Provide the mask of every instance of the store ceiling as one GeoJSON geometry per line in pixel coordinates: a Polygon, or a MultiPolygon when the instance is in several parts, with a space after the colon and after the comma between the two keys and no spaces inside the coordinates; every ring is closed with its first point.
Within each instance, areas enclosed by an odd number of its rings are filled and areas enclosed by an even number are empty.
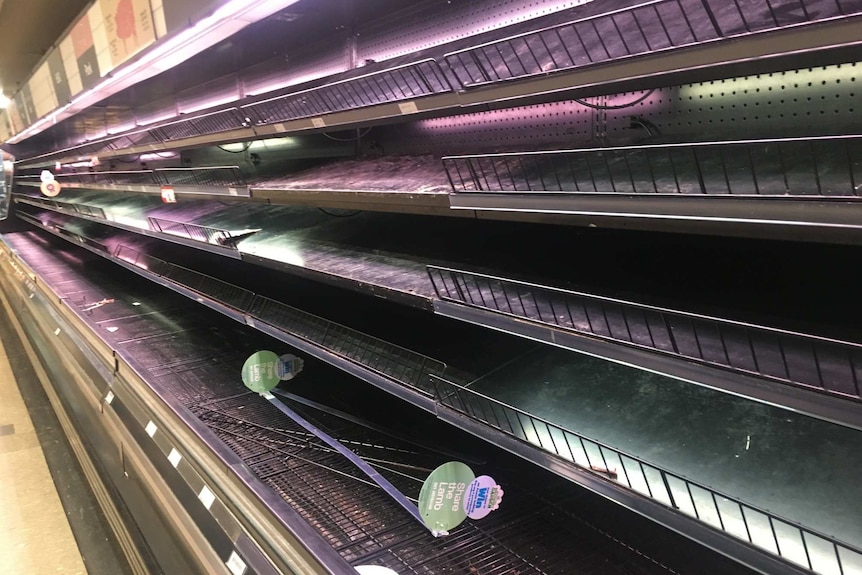
{"type": "Polygon", "coordinates": [[[92,0],[0,0],[0,86],[5,94],[10,97],[16,92],[42,58],[54,44],[66,29],[92,0]]]}

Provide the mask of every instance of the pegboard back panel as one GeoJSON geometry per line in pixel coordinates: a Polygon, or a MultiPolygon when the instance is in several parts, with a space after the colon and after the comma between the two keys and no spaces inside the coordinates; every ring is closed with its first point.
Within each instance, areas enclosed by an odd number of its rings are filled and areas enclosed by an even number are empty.
{"type": "Polygon", "coordinates": [[[311,49],[295,50],[248,68],[240,75],[242,84],[243,96],[252,96],[295,85],[343,72],[349,69],[347,37],[342,33],[331,39],[325,49],[311,49]]]}
{"type": "Polygon", "coordinates": [[[579,101],[569,100],[420,121],[410,124],[378,128],[373,133],[375,144],[383,146],[387,153],[457,154],[501,150],[528,150],[645,143],[804,136],[859,133],[862,129],[862,78],[857,77],[862,64],[852,63],[811,69],[805,69],[662,88],[649,92],[633,92],[579,101]]]}
{"type": "MultiPolygon", "coordinates": [[[[658,126],[662,134],[686,138],[720,139],[733,138],[797,136],[825,134],[856,133],[862,128],[862,63],[849,63],[840,65],[801,69],[692,84],[657,91],[651,101],[637,107],[637,114],[658,126]]],[[[633,111],[620,110],[608,114],[607,137],[614,138],[627,131],[633,111]]]]}
{"type": "Polygon", "coordinates": [[[555,147],[587,142],[593,139],[596,128],[594,111],[572,101],[563,101],[544,104],[518,107],[510,109],[425,120],[402,126],[388,126],[375,130],[374,135],[384,139],[387,153],[435,153],[439,154],[468,153],[473,151],[491,149],[521,149],[555,147]]]}

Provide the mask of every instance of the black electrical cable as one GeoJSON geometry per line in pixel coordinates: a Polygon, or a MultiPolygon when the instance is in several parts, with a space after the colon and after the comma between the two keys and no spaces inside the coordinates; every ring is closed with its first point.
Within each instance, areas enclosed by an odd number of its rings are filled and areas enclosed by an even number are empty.
{"type": "Polygon", "coordinates": [[[337,138],[326,133],[327,132],[322,132],[323,135],[328,138],[335,141],[346,142],[355,141],[360,139],[366,135],[371,131],[372,127],[368,127],[364,132],[354,137],[350,138],[337,138]]]}
{"type": "Polygon", "coordinates": [[[655,90],[651,89],[643,95],[631,102],[619,105],[603,105],[593,104],[578,98],[574,98],[574,101],[582,105],[593,109],[602,110],[613,110],[629,108],[642,102],[652,95],[655,90]]]}
{"type": "Polygon", "coordinates": [[[328,215],[332,217],[338,217],[343,218],[355,216],[363,212],[360,210],[355,210],[350,213],[344,214],[338,214],[330,212],[323,208],[318,207],[317,209],[324,213],[324,214],[328,215]]]}
{"type": "Polygon", "coordinates": [[[120,157],[114,158],[112,159],[121,163],[131,164],[140,162],[141,154],[139,154],[135,159],[131,160],[124,159],[120,157]]]}
{"type": "Polygon", "coordinates": [[[240,154],[245,152],[248,151],[251,146],[252,142],[247,142],[242,150],[234,151],[226,149],[220,145],[215,146],[226,153],[240,154]]]}
{"type": "Polygon", "coordinates": [[[653,134],[649,126],[645,122],[635,119],[631,119],[630,122],[637,125],[641,126],[642,128],[646,130],[648,137],[652,137],[653,134]]]}

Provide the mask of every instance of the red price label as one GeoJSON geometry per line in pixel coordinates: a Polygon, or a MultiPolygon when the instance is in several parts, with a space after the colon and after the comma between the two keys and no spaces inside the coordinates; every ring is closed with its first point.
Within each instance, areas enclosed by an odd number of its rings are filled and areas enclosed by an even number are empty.
{"type": "Polygon", "coordinates": [[[161,189],[161,195],[163,203],[176,203],[176,198],[173,187],[167,186],[163,186],[161,189]]]}

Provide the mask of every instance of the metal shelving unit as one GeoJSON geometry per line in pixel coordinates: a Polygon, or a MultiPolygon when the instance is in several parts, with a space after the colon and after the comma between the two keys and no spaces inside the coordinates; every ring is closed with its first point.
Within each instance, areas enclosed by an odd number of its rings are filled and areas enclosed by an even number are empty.
{"type": "Polygon", "coordinates": [[[793,66],[852,61],[859,40],[856,31],[862,7],[850,0],[816,2],[810,6],[799,0],[772,0],[755,8],[738,2],[723,4],[708,1],[656,0],[577,20],[556,24],[475,45],[468,39],[433,50],[433,57],[356,76],[356,69],[331,77],[319,86],[243,101],[221,109],[209,110],[182,120],[173,120],[22,159],[22,167],[48,166],[75,155],[96,154],[105,158],[236,140],[289,135],[328,128],[348,128],[375,122],[392,122],[417,113],[439,116],[499,102],[542,102],[560,98],[560,91],[570,96],[590,96],[663,85],[687,78],[720,78],[731,67],[737,74],[766,72],[793,66]]]}
{"type": "Polygon", "coordinates": [[[812,389],[838,397],[858,401],[862,400],[859,380],[862,373],[862,343],[843,341],[652,306],[460,270],[429,266],[428,271],[439,297],[444,300],[489,310],[515,318],[520,318],[602,339],[623,343],[754,376],[812,389]]]}
{"type": "MultiPolygon", "coordinates": [[[[764,300],[773,316],[786,310],[753,292],[742,302],[716,288],[688,294],[636,261],[628,278],[602,265],[575,265],[555,226],[528,226],[540,223],[862,245],[862,138],[857,120],[861,0],[619,0],[558,10],[511,0],[504,22],[444,36],[430,1],[413,7],[410,34],[374,29],[390,16],[332,32],[331,53],[316,53],[314,41],[294,52],[293,38],[262,66],[254,88],[242,71],[219,69],[215,52],[201,60],[201,88],[155,88],[154,104],[79,119],[95,140],[74,134],[71,120],[20,146],[17,182],[38,195],[39,169],[96,157],[105,165],[174,149],[151,164],[189,167],[57,173],[69,201],[15,193],[19,218],[244,325],[307,353],[522,458],[763,573],[862,574],[862,548],[787,518],[819,524],[800,507],[773,514],[753,492],[710,488],[711,477],[685,476],[686,463],[652,461],[562,424],[473,389],[453,359],[448,366],[431,344],[388,341],[147,253],[148,246],[186,258],[174,247],[140,240],[139,234],[387,299],[392,306],[404,304],[450,319],[623,364],[837,424],[813,423],[852,434],[862,429],[862,342],[824,336],[850,326],[826,305],[773,324],[793,326],[814,317],[811,331],[773,328],[752,316],[764,300]],[[169,212],[143,196],[108,199],[90,191],[161,194],[166,187],[196,203],[169,212]],[[416,222],[413,228],[361,210],[451,217],[445,224],[416,222]],[[583,291],[554,287],[593,273],[608,273],[583,291]],[[240,156],[210,148],[226,142],[249,142],[240,156]],[[241,246],[240,242],[259,221],[265,233],[241,246]],[[377,63],[361,51],[366,42],[386,57],[377,63]],[[284,138],[279,146],[252,148],[254,140],[284,138]],[[631,297],[605,297],[632,280],[631,297]],[[672,301],[679,295],[681,309],[638,302],[672,301]]],[[[500,529],[469,528],[429,545],[424,530],[391,510],[374,489],[325,490],[321,484],[352,483],[351,469],[313,438],[239,395],[201,398],[211,391],[176,368],[178,362],[158,366],[189,411],[229,448],[259,496],[287,500],[339,555],[332,565],[368,561],[421,574],[443,569],[491,571],[503,563],[520,573],[567,572],[567,520],[538,518],[515,505],[500,529]],[[524,534],[524,524],[539,526],[554,525],[545,540],[524,534]],[[542,559],[541,544],[554,545],[554,553],[542,559]]],[[[330,420],[347,442],[370,439],[330,420]]],[[[798,289],[792,305],[805,304],[809,291],[798,289]]],[[[159,433],[154,443],[163,452],[173,445],[159,433]]],[[[634,246],[608,246],[608,259],[634,246]]],[[[704,261],[719,251],[705,240],[704,261]]],[[[267,544],[272,545],[271,533],[250,533],[267,544]]],[[[397,475],[409,491],[416,481],[397,475]]],[[[684,269],[682,253],[669,264],[684,269]]]]}
{"type": "Polygon", "coordinates": [[[240,109],[254,125],[267,124],[316,116],[323,116],[337,112],[362,108],[385,103],[416,99],[452,91],[449,81],[437,62],[431,58],[398,66],[326,84],[319,87],[244,105],[240,109]]]}
{"type": "Polygon", "coordinates": [[[118,245],[111,256],[201,294],[234,310],[250,325],[267,324],[292,336],[300,338],[325,351],[357,364],[368,370],[420,392],[428,393],[427,374],[442,375],[446,370],[446,364],[437,360],[336,323],[198,272],[149,256],[127,246],[118,245]]]}

